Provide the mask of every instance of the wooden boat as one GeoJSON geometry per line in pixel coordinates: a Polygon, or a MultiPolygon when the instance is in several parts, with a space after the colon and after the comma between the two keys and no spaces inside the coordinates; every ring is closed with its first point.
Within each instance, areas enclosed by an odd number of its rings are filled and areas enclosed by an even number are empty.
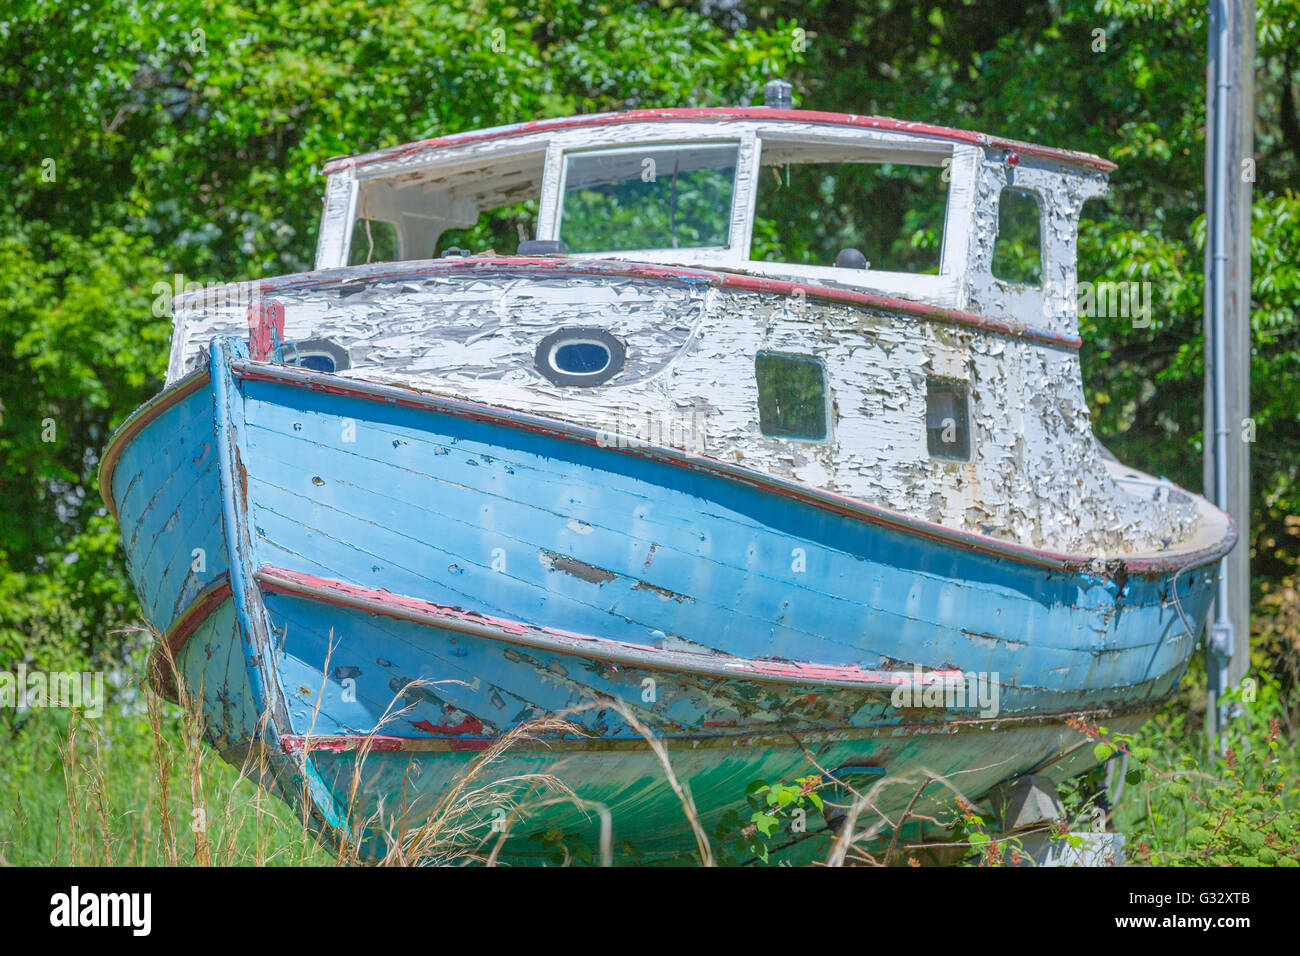
{"type": "MultiPolygon", "coordinates": [[[[1113,461],[1092,435],[1079,366],[1075,235],[1083,201],[1103,194],[1111,163],[1095,157],[910,122],[776,108],[637,111],[550,120],[440,138],[330,162],[314,271],[179,295],[167,388],[123,424],[104,455],[100,487],[121,528],[140,605],[205,717],[207,741],[236,766],[257,755],[287,798],[305,800],[317,829],[378,855],[436,811],[456,780],[514,726],[562,712],[577,730],[522,738],[479,772],[475,785],[550,773],[586,803],[553,802],[514,822],[505,852],[527,855],[529,834],[552,829],[593,845],[606,809],[615,841],[654,857],[693,848],[692,830],[656,756],[614,701],[661,739],[706,828],[743,803],[746,785],[814,774],[907,782],[880,788],[875,809],[898,817],[921,769],[947,777],[972,799],[1030,772],[1060,779],[1093,766],[1093,748],[1066,722],[1082,716],[1121,730],[1139,726],[1177,683],[1203,630],[1218,562],[1235,540],[1229,518],[1201,498],[1113,461]],[[934,241],[889,240],[896,195],[915,198],[929,182],[934,241]],[[1010,208],[1029,203],[1028,228],[1013,236],[1010,208]],[[1031,265],[1012,276],[997,261],[1009,249],[1031,265]]],[[[500,815],[482,810],[470,827],[487,838],[500,815]]]]}

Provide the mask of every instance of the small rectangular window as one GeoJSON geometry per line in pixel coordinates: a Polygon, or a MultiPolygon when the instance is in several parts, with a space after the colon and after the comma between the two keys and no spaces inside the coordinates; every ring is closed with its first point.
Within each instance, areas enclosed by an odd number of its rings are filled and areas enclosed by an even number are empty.
{"type": "Polygon", "coordinates": [[[970,423],[968,388],[965,382],[928,378],[926,423],[928,451],[931,457],[944,460],[969,461],[971,456],[970,423]]]}
{"type": "Polygon", "coordinates": [[[993,253],[992,272],[995,277],[1011,284],[1026,286],[1040,286],[1042,279],[1040,207],[1036,196],[1029,191],[1009,187],[1002,190],[999,198],[998,231],[993,253]]]}
{"type": "Polygon", "coordinates": [[[812,357],[759,352],[756,358],[756,374],[759,396],[760,431],[764,436],[814,441],[824,440],[827,436],[827,402],[824,370],[820,361],[812,357]]]}

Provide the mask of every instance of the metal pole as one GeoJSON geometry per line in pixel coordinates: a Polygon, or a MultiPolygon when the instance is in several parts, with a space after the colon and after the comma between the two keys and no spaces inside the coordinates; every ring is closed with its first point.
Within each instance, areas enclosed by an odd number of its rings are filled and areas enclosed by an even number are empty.
{"type": "Polygon", "coordinates": [[[1249,447],[1242,431],[1248,424],[1250,360],[1249,323],[1249,282],[1250,180],[1240,160],[1249,160],[1252,151],[1254,31],[1254,0],[1211,0],[1209,30],[1210,73],[1207,94],[1207,161],[1206,348],[1207,386],[1205,424],[1206,486],[1216,505],[1233,516],[1240,536],[1236,550],[1220,564],[1212,620],[1206,639],[1207,703],[1207,733],[1212,741],[1220,737],[1228,715],[1221,699],[1226,688],[1243,676],[1249,659],[1249,447]]]}
{"type": "MultiPolygon", "coordinates": [[[[1227,260],[1226,242],[1227,200],[1225,180],[1228,166],[1227,143],[1229,30],[1228,0],[1217,0],[1211,6],[1210,27],[1210,56],[1214,72],[1209,131],[1212,138],[1209,208],[1207,212],[1211,245],[1209,286],[1211,301],[1209,321],[1210,337],[1209,373],[1211,380],[1212,402],[1205,432],[1212,428],[1213,494],[1215,505],[1229,511],[1227,495],[1226,351],[1224,345],[1226,298],[1224,285],[1227,260]]],[[[1206,730],[1212,742],[1217,737],[1224,717],[1220,700],[1227,683],[1226,658],[1230,657],[1232,644],[1232,625],[1229,615],[1227,560],[1220,563],[1214,606],[1214,617],[1206,644],[1207,701],[1206,730]]]]}

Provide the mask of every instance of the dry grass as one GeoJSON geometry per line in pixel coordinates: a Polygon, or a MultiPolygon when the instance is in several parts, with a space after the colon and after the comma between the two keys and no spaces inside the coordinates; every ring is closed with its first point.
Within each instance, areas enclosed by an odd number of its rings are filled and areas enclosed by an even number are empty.
{"type": "MultiPolygon", "coordinates": [[[[695,846],[692,858],[678,860],[711,867],[720,863],[713,844],[721,835],[708,833],[687,783],[675,774],[667,745],[622,702],[603,698],[512,728],[476,757],[425,807],[408,806],[406,782],[387,807],[367,804],[365,781],[376,738],[411,712],[410,692],[447,681],[413,681],[398,691],[379,721],[355,752],[338,810],[344,822],[326,842],[305,798],[290,806],[251,781],[271,781],[277,775],[273,760],[290,761],[300,775],[312,758],[309,748],[290,756],[268,754],[262,746],[248,746],[237,772],[222,762],[203,739],[202,686],[191,691],[179,676],[174,683],[179,707],[170,707],[151,686],[142,688],[143,717],[134,721],[94,722],[72,714],[57,741],[63,807],[56,813],[53,846],[33,854],[25,847],[19,862],[115,865],[360,865],[498,865],[509,859],[512,842],[553,808],[567,805],[600,825],[592,863],[614,864],[613,819],[608,807],[583,798],[556,771],[502,775],[503,756],[522,744],[543,749],[548,739],[588,734],[572,717],[596,707],[617,713],[655,755],[665,784],[676,797],[695,846]],[[123,727],[136,730],[124,740],[123,727]]],[[[946,786],[960,802],[967,799],[955,785],[937,774],[921,771],[906,778],[883,778],[863,793],[837,783],[852,795],[837,833],[830,833],[824,865],[891,865],[910,856],[919,846],[898,842],[902,825],[921,819],[939,829],[944,822],[915,812],[924,790],[946,786]],[[893,817],[880,809],[883,790],[901,785],[915,790],[902,814],[893,817]]],[[[332,636],[307,737],[311,738],[319,716],[333,644],[332,636]]],[[[8,860],[22,841],[4,838],[0,829],[0,856],[8,860]]],[[[808,763],[830,787],[831,775],[805,750],[808,763]]],[[[168,650],[161,646],[162,660],[176,672],[168,650]]],[[[22,794],[13,819],[23,818],[22,794]]],[[[563,863],[574,862],[566,848],[563,863]]]]}

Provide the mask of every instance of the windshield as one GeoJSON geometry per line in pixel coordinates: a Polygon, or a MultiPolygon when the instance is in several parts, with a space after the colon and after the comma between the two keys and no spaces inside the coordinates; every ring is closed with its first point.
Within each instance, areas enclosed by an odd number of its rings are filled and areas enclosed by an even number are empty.
{"type": "Polygon", "coordinates": [[[571,253],[722,247],[728,246],[738,151],[737,143],[649,146],[585,151],[566,155],[559,237],[571,253]]]}

